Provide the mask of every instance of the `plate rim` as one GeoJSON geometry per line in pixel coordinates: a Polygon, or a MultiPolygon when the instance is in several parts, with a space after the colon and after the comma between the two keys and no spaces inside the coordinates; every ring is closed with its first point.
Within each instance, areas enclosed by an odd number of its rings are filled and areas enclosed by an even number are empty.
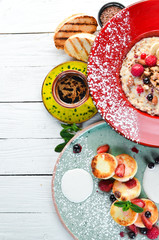
{"type": "Polygon", "coordinates": [[[54,183],[56,172],[57,167],[62,156],[68,145],[70,145],[72,141],[78,137],[86,131],[97,126],[97,125],[108,124],[103,120],[101,120],[86,127],[77,133],[76,134],[65,146],[62,151],[59,155],[57,159],[54,167],[52,176],[51,185],[52,198],[55,209],[58,216],[60,220],[60,221],[64,227],[75,240],[79,240],[80,239],[76,238],[66,225],[63,220],[58,209],[55,198],[54,183]]]}

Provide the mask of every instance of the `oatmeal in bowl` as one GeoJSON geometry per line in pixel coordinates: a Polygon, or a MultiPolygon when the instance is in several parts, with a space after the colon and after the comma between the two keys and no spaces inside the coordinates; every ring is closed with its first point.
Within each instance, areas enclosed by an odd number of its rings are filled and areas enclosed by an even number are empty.
{"type": "Polygon", "coordinates": [[[133,106],[142,111],[146,112],[151,115],[159,115],[159,37],[148,37],[144,38],[135,44],[128,53],[122,64],[120,72],[120,79],[122,84],[122,88],[126,95],[129,101],[133,106]]]}

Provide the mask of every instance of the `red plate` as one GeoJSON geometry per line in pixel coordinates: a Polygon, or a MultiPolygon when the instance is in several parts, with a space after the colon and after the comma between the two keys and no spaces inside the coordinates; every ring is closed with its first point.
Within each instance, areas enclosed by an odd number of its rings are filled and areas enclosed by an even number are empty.
{"type": "Polygon", "coordinates": [[[148,0],[133,5],[121,11],[106,24],[101,30],[96,38],[94,45],[93,45],[89,59],[88,68],[88,80],[91,94],[98,110],[104,119],[116,130],[127,138],[131,140],[148,146],[159,147],[159,116],[152,116],[137,109],[132,106],[125,96],[120,84],[119,75],[120,70],[123,59],[132,46],[143,37],[152,36],[159,36],[159,0],[148,0]]]}

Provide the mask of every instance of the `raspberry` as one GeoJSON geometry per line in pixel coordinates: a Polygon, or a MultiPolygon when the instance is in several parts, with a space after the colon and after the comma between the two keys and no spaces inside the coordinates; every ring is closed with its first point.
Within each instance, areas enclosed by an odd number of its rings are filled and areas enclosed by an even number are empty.
{"type": "Polygon", "coordinates": [[[156,56],[152,55],[148,55],[150,56],[146,57],[145,61],[147,66],[151,67],[156,65],[157,60],[156,56]]]}
{"type": "Polygon", "coordinates": [[[107,180],[101,180],[98,185],[101,191],[108,192],[112,189],[114,181],[109,179],[107,180]]]}
{"type": "Polygon", "coordinates": [[[124,237],[125,233],[124,235],[124,232],[120,232],[120,237],[124,237]]]}
{"type": "Polygon", "coordinates": [[[142,86],[140,85],[138,85],[136,89],[136,90],[139,95],[143,92],[144,92],[144,90],[142,86]]]}
{"type": "Polygon", "coordinates": [[[142,53],[140,57],[142,58],[140,59],[145,59],[146,57],[146,53],[142,53]]]}
{"type": "Polygon", "coordinates": [[[159,229],[158,228],[154,226],[153,228],[147,231],[147,237],[150,239],[157,239],[159,235],[159,229]]]}
{"type": "Polygon", "coordinates": [[[134,64],[131,69],[131,72],[133,76],[138,77],[142,75],[144,71],[144,67],[140,64],[134,64]]]}

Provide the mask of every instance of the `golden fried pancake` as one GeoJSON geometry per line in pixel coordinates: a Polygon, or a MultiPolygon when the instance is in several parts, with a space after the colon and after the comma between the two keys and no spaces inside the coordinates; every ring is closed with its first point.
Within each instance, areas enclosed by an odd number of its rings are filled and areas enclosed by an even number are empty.
{"type": "Polygon", "coordinates": [[[134,223],[136,220],[138,216],[138,213],[137,213],[130,209],[124,212],[125,211],[121,210],[123,209],[116,206],[114,206],[114,203],[118,201],[115,201],[111,206],[110,213],[111,215],[114,220],[114,221],[123,226],[128,226],[134,224],[134,223]]]}
{"type": "Polygon", "coordinates": [[[92,173],[93,173],[95,177],[103,179],[107,179],[112,177],[114,175],[116,167],[117,167],[117,162],[116,158],[112,155],[107,153],[98,153],[92,160],[91,166],[92,168],[92,173]]]}
{"type": "Polygon", "coordinates": [[[158,210],[156,205],[155,204],[155,203],[148,199],[142,199],[145,203],[145,207],[143,208],[144,210],[143,212],[138,214],[138,217],[135,223],[134,223],[137,227],[144,228],[145,226],[142,221],[142,217],[141,219],[142,214],[143,214],[147,211],[149,211],[151,213],[151,217],[147,219],[153,224],[155,224],[158,219],[158,210]]]}
{"type": "Polygon", "coordinates": [[[126,154],[121,154],[117,156],[116,157],[117,161],[118,159],[118,165],[120,164],[124,164],[125,166],[125,173],[123,177],[118,177],[116,174],[112,177],[115,179],[122,182],[125,182],[134,177],[137,171],[137,163],[134,158],[133,158],[130,156],[126,154]]]}
{"type": "Polygon", "coordinates": [[[129,188],[124,182],[120,182],[117,180],[115,181],[113,185],[113,189],[112,190],[116,198],[121,201],[128,201],[132,199],[137,198],[140,194],[141,190],[141,186],[140,183],[137,178],[133,178],[136,180],[136,186],[132,188],[129,188]]]}

